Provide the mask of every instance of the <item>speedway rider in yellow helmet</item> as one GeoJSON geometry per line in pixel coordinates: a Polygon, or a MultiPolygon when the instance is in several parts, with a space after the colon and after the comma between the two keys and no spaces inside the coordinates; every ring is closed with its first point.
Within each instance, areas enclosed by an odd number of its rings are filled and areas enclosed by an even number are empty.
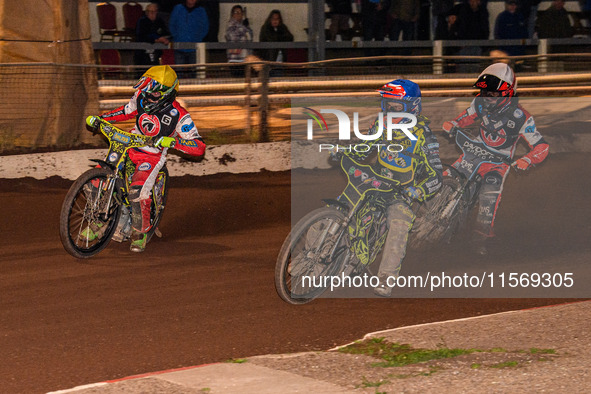
{"type": "Polygon", "coordinates": [[[188,112],[175,100],[179,86],[179,81],[176,73],[169,65],[160,65],[149,68],[134,86],[137,90],[128,103],[100,116],[110,122],[124,121],[135,117],[136,121],[132,132],[153,137],[160,137],[155,147],[134,148],[128,151],[130,158],[136,166],[131,182],[129,199],[132,207],[132,224],[133,230],[131,250],[137,252],[144,251],[146,244],[146,234],[151,228],[150,220],[151,190],[159,171],[165,163],[167,150],[171,147],[190,155],[200,156],[204,154],[206,146],[188,112]]]}

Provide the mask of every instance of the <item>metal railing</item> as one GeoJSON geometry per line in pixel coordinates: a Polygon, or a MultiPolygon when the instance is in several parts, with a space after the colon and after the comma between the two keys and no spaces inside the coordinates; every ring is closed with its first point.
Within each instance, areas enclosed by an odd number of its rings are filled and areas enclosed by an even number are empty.
{"type": "MultiPolygon", "coordinates": [[[[418,60],[427,56],[433,60],[430,64],[421,66],[420,73],[432,73],[437,75],[473,69],[474,63],[471,56],[463,56],[462,50],[468,48],[477,48],[478,54],[485,54],[493,50],[518,48],[522,53],[519,57],[525,60],[537,59],[535,63],[528,64],[531,69],[541,72],[552,71],[551,57],[562,53],[579,54],[591,53],[591,37],[556,39],[485,40],[411,41],[356,41],[324,42],[322,48],[318,49],[318,43],[313,41],[276,43],[260,42],[230,43],[226,42],[214,43],[173,43],[169,46],[161,44],[133,43],[114,43],[98,42],[93,44],[94,50],[109,49],[116,49],[120,51],[147,50],[194,49],[198,52],[198,64],[217,63],[225,62],[225,50],[238,48],[254,50],[273,49],[280,48],[292,53],[298,53],[298,61],[312,60],[318,51],[325,51],[321,57],[330,60],[355,57],[367,57],[371,55],[399,55],[401,59],[418,60]],[[469,66],[462,69],[445,67],[444,59],[450,60],[455,55],[460,55],[457,59],[459,64],[469,66]]],[[[591,68],[591,63],[574,63],[570,58],[572,71],[579,71],[583,68],[591,68]]]]}

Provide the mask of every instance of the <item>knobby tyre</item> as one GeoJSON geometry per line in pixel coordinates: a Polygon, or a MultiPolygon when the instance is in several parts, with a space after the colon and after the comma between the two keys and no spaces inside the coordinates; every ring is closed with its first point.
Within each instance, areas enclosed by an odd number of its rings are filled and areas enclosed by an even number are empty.
{"type": "Polygon", "coordinates": [[[301,219],[293,228],[281,247],[276,264],[275,273],[275,283],[278,294],[285,301],[294,305],[307,303],[318,297],[326,290],[326,286],[311,286],[312,281],[304,278],[317,278],[315,284],[321,283],[322,278],[329,277],[341,271],[343,263],[348,252],[347,234],[338,237],[343,230],[340,225],[345,219],[344,214],[334,208],[324,207],[311,212],[301,219]],[[334,248],[337,239],[339,244],[334,248]]]}
{"type": "Polygon", "coordinates": [[[147,242],[149,242],[155,233],[161,220],[167,200],[169,176],[166,165],[160,171],[157,177],[152,190],[151,216],[152,220],[152,226],[147,234],[147,242]]]}
{"type": "Polygon", "coordinates": [[[109,195],[108,189],[110,170],[101,168],[94,168],[82,174],[69,189],[62,205],[60,217],[60,238],[63,246],[68,253],[77,258],[88,258],[98,253],[108,245],[117,226],[121,212],[121,207],[113,195],[109,195]],[[108,204],[109,208],[105,211],[108,204]]]}

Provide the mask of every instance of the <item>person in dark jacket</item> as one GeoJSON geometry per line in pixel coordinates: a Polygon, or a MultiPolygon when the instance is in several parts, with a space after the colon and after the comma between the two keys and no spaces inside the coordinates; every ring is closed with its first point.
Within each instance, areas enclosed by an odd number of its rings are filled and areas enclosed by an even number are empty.
{"type": "Polygon", "coordinates": [[[549,8],[542,12],[538,12],[538,19],[536,23],[536,29],[538,33],[538,38],[568,38],[573,36],[573,31],[568,14],[564,6],[565,0],[554,0],[549,8]]]}
{"type": "Polygon", "coordinates": [[[349,23],[352,13],[352,5],[351,0],[327,0],[331,14],[331,23],[329,29],[331,41],[335,41],[338,33],[343,40],[351,40],[349,23]]]}
{"type": "MultiPolygon", "coordinates": [[[[505,5],[505,10],[498,15],[495,23],[494,36],[495,39],[523,39],[528,37],[527,27],[525,23],[525,19],[522,14],[518,10],[517,0],[506,0],[505,5]]],[[[525,51],[523,46],[506,46],[499,48],[509,55],[514,56],[524,55],[525,51]]]]}
{"type": "Polygon", "coordinates": [[[457,16],[458,8],[454,6],[447,14],[444,18],[439,20],[437,24],[437,28],[435,32],[435,40],[453,40],[457,39],[458,34],[457,27],[457,16]]]}
{"type": "MultiPolygon", "coordinates": [[[[488,9],[481,4],[481,0],[470,0],[466,3],[460,4],[457,9],[457,19],[456,23],[457,29],[457,40],[487,40],[490,34],[488,9]]],[[[458,63],[456,72],[467,73],[477,72],[480,67],[477,60],[467,59],[458,63]]],[[[460,56],[482,56],[482,47],[470,45],[461,48],[457,54],[460,56]]]]}
{"type": "MultiPolygon", "coordinates": [[[[363,41],[383,41],[387,32],[388,18],[388,12],[390,5],[390,0],[363,0],[361,9],[362,19],[363,41]]],[[[364,52],[366,56],[381,56],[386,55],[386,51],[381,48],[366,48],[364,52]]]]}
{"type": "MultiPolygon", "coordinates": [[[[290,42],[294,40],[294,38],[292,34],[284,23],[281,14],[280,10],[272,10],[261,28],[259,38],[259,42],[290,42]]],[[[284,61],[286,55],[285,50],[276,48],[274,49],[261,50],[260,56],[263,60],[280,62],[284,61]]]]}
{"type": "MultiPolygon", "coordinates": [[[[146,8],[145,13],[138,21],[136,28],[136,41],[141,42],[154,44],[155,43],[169,44],[169,40],[167,36],[170,34],[164,20],[158,16],[158,4],[154,3],[150,3],[146,8]]],[[[161,50],[148,49],[150,50],[137,50],[134,54],[134,63],[137,65],[159,65],[162,52],[161,50]]]]}
{"type": "Polygon", "coordinates": [[[488,18],[489,16],[487,9],[482,5],[480,0],[469,0],[469,2],[460,5],[457,10],[457,19],[458,39],[463,40],[485,40],[489,38],[490,31],[488,18]]]}

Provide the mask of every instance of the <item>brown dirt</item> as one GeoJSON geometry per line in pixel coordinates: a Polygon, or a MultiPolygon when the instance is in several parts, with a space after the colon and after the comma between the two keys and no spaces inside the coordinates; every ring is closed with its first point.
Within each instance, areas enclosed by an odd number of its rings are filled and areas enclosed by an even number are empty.
{"type": "MultiPolygon", "coordinates": [[[[275,293],[273,279],[276,255],[290,227],[290,173],[267,173],[174,179],[161,229],[165,238],[154,240],[143,255],[129,254],[128,244],[113,244],[96,257],[83,262],[67,255],[59,241],[58,226],[60,207],[70,182],[59,180],[35,181],[30,179],[4,180],[0,183],[0,284],[0,347],[2,354],[0,377],[3,393],[42,392],[142,373],[263,354],[323,350],[360,338],[367,332],[408,325],[565,302],[561,299],[321,299],[300,307],[284,304],[275,293]]],[[[508,266],[517,258],[534,258],[542,265],[547,259],[589,252],[589,185],[585,171],[587,160],[586,155],[555,155],[525,178],[509,179],[497,224],[501,252],[491,257],[499,260],[500,266],[508,266]]],[[[409,252],[403,267],[420,267],[424,260],[450,258],[466,266],[478,263],[474,256],[457,247],[451,254],[436,248],[426,253],[409,252]]]]}

